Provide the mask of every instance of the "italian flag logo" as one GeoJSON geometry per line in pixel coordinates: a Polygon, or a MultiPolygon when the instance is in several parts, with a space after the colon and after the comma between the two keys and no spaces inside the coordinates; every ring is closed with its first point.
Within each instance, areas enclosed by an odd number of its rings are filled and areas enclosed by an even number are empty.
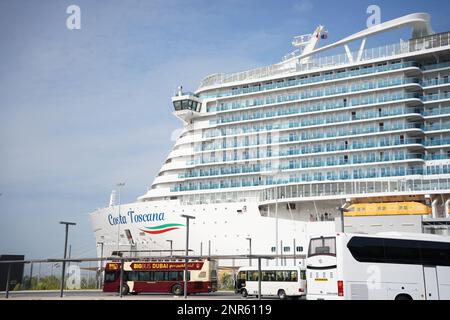
{"type": "Polygon", "coordinates": [[[178,229],[183,226],[184,226],[184,224],[172,223],[170,224],[164,224],[157,226],[149,227],[145,227],[145,229],[139,229],[142,231],[148,234],[160,234],[168,232],[174,230],[178,229]]]}

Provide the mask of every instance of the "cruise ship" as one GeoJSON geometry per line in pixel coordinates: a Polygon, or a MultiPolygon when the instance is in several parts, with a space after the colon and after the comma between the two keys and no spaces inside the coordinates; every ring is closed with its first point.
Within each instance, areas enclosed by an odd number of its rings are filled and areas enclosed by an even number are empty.
{"type": "MultiPolygon", "coordinates": [[[[432,30],[428,13],[414,13],[370,27],[330,44],[325,27],[320,25],[310,34],[295,37],[292,42],[295,51],[285,56],[279,63],[234,74],[216,74],[206,77],[195,92],[187,92],[180,86],[172,99],[173,113],[183,123],[183,130],[147,192],[132,203],[121,204],[114,190],[108,206],[90,213],[92,226],[99,247],[98,254],[161,255],[184,250],[186,233],[185,214],[195,217],[190,223],[190,252],[195,255],[306,254],[309,236],[334,232],[340,230],[369,233],[382,231],[423,232],[449,235],[450,216],[450,32],[437,33],[432,30]],[[388,34],[400,28],[411,30],[410,39],[370,47],[375,36],[388,34]],[[356,44],[358,50],[349,49],[356,44]]],[[[233,261],[236,265],[248,262],[233,261]]]]}

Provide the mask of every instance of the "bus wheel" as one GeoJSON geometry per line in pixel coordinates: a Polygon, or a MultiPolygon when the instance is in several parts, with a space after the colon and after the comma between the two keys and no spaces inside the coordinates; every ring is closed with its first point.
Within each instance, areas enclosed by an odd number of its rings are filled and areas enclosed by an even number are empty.
{"type": "Polygon", "coordinates": [[[396,300],[413,300],[411,296],[407,294],[400,294],[396,296],[395,299],[396,300]]]}
{"type": "MultiPolygon", "coordinates": [[[[123,284],[122,289],[122,295],[127,295],[129,292],[129,288],[127,284],[123,284]]],[[[120,291],[120,286],[119,289],[120,291]]]]}
{"type": "Polygon", "coordinates": [[[182,295],[183,293],[183,289],[181,285],[179,284],[175,284],[172,288],[172,293],[175,295],[182,295]]]}
{"type": "Polygon", "coordinates": [[[241,293],[242,297],[246,298],[247,296],[248,298],[248,292],[244,287],[242,290],[241,288],[241,293]]]}
{"type": "Polygon", "coordinates": [[[279,289],[277,294],[280,300],[285,300],[287,297],[285,291],[283,289],[279,289]]]}

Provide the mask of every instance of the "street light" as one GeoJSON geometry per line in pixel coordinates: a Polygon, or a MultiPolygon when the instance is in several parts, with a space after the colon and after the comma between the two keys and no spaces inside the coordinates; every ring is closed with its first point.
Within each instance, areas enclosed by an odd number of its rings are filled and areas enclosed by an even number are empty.
{"type": "Polygon", "coordinates": [[[120,226],[121,222],[120,215],[120,209],[121,197],[120,199],[121,193],[121,189],[124,185],[125,187],[125,182],[119,182],[121,183],[117,183],[118,191],[118,217],[119,221],[118,225],[117,242],[117,251],[120,251],[120,226]]]}
{"type": "MultiPolygon", "coordinates": [[[[248,237],[245,239],[249,241],[249,254],[251,257],[252,253],[252,239],[249,237],[248,237]]],[[[250,257],[249,262],[249,266],[252,266],[252,260],[250,257]]]]}
{"type": "Polygon", "coordinates": [[[165,240],[170,243],[170,256],[172,256],[173,248],[173,240],[165,240]]]}
{"type": "Polygon", "coordinates": [[[190,219],[195,219],[195,217],[193,216],[186,215],[182,215],[180,216],[186,218],[186,241],[185,256],[184,275],[184,297],[186,300],[187,296],[187,271],[189,243],[189,223],[190,219]]]}
{"type": "MultiPolygon", "coordinates": [[[[100,260],[100,269],[99,276],[100,276],[99,283],[99,289],[103,288],[102,287],[103,275],[103,261],[104,260],[100,260]]],[[[101,245],[101,253],[100,257],[101,259],[103,258],[103,254],[104,242],[97,242],[97,245],[101,245]]]]}
{"type": "Polygon", "coordinates": [[[61,287],[60,291],[60,295],[61,299],[63,296],[64,284],[65,278],[64,280],[65,274],[65,267],[66,261],[65,261],[67,254],[67,250],[68,234],[68,230],[70,225],[75,226],[76,224],[77,223],[60,221],[60,225],[61,224],[65,225],[65,240],[64,255],[64,259],[62,267],[61,287]]]}
{"type": "Polygon", "coordinates": [[[349,212],[349,209],[348,209],[351,204],[351,200],[350,199],[346,199],[346,202],[340,207],[337,209],[340,211],[341,225],[341,232],[345,232],[344,221],[345,212],[349,212]]]}

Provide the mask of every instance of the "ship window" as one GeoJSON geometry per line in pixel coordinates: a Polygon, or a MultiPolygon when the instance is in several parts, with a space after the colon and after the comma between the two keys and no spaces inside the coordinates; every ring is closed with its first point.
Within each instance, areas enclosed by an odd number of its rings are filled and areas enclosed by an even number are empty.
{"type": "Polygon", "coordinates": [[[276,251],[276,247],[271,247],[271,252],[275,252],[276,251]]]}
{"type": "Polygon", "coordinates": [[[182,110],[181,109],[181,101],[175,101],[174,103],[174,107],[176,111],[182,110]]]}
{"type": "Polygon", "coordinates": [[[296,249],[297,252],[303,252],[303,247],[301,246],[297,246],[296,249]]]}
{"type": "Polygon", "coordinates": [[[183,100],[182,103],[182,109],[188,109],[189,107],[189,101],[187,100],[183,100]]]}

